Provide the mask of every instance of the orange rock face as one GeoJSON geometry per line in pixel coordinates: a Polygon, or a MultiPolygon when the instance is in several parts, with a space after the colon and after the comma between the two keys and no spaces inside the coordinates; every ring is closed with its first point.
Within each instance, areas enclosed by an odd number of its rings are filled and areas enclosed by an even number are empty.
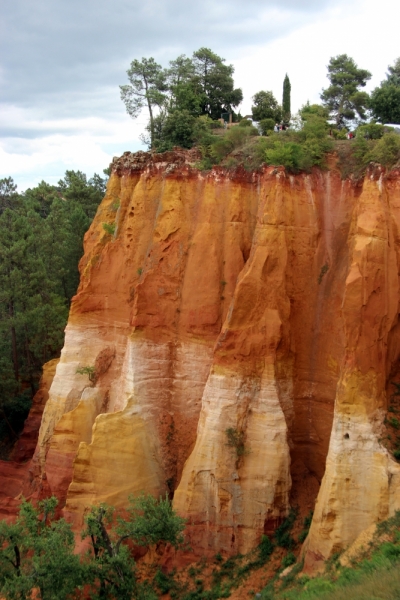
{"type": "Polygon", "coordinates": [[[312,570],[333,551],[350,544],[365,528],[400,508],[400,468],[382,444],[389,382],[397,376],[400,342],[398,320],[400,244],[400,173],[369,172],[364,182],[342,181],[337,170],[292,176],[269,166],[255,173],[217,169],[204,174],[190,166],[190,154],[175,152],[161,155],[127,154],[114,162],[106,195],[86,236],[79,291],[73,301],[64,346],[43,417],[34,463],[41,480],[60,498],[66,515],[78,524],[90,505],[103,500],[123,508],[130,493],[170,493],[177,511],[188,520],[187,535],[196,553],[245,552],[256,545],[262,533],[271,533],[294,504],[316,511],[304,549],[307,569],[312,570]]]}

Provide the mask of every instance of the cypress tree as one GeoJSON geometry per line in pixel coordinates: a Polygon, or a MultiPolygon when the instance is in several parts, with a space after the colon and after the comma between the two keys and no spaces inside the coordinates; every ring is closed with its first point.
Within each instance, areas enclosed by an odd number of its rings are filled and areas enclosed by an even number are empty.
{"type": "Polygon", "coordinates": [[[291,97],[290,99],[291,91],[291,86],[289,78],[287,74],[286,75],[283,84],[283,98],[282,102],[283,122],[287,125],[289,123],[291,116],[291,97]]]}

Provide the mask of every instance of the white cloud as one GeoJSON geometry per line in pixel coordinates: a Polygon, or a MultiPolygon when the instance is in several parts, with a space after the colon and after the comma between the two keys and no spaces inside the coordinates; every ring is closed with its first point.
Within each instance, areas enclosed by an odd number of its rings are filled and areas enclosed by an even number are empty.
{"type": "MultiPolygon", "coordinates": [[[[347,7],[339,6],[328,11],[325,15],[279,39],[259,47],[234,63],[236,68],[235,76],[244,89],[245,100],[241,112],[246,115],[251,110],[251,96],[261,89],[272,90],[281,102],[283,81],[286,71],[289,75],[292,87],[292,112],[296,111],[308,100],[312,102],[320,102],[319,95],[323,87],[329,86],[326,67],[331,57],[345,53],[354,58],[359,67],[367,69],[374,75],[365,89],[369,91],[379,84],[384,77],[388,65],[394,62],[400,52],[398,45],[398,19],[392,18],[377,22],[376,3],[371,0],[354,2],[347,7]]],[[[380,14],[393,14],[393,0],[382,0],[379,5],[380,14]]]]}

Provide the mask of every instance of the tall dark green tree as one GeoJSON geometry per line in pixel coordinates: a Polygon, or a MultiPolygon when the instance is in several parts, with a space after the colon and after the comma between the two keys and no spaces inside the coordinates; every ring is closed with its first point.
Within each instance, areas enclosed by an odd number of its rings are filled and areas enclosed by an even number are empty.
{"type": "Polygon", "coordinates": [[[233,65],[225,65],[225,59],[220,57],[209,49],[204,47],[193,53],[193,61],[195,76],[194,84],[198,85],[200,97],[200,102],[202,114],[207,115],[212,119],[217,119],[221,117],[221,113],[225,111],[230,112],[242,102],[243,98],[242,90],[239,88],[234,88],[234,82],[233,77],[234,69],[233,65]]]}
{"type": "Polygon", "coordinates": [[[291,84],[288,75],[286,74],[284,79],[283,86],[282,110],[283,120],[284,123],[287,124],[290,122],[291,114],[291,84]]]}
{"type": "Polygon", "coordinates": [[[6,451],[10,443],[15,440],[22,426],[38,383],[42,366],[46,361],[58,355],[63,344],[64,332],[70,301],[76,291],[79,281],[78,264],[83,252],[82,239],[104,194],[105,180],[96,175],[88,181],[82,172],[68,171],[57,187],[43,182],[22,194],[17,194],[15,185],[11,178],[4,179],[1,186],[3,209],[0,213],[0,452],[6,451]]]}
{"type": "Polygon", "coordinates": [[[366,119],[366,110],[369,104],[369,97],[367,93],[360,90],[371,77],[371,73],[367,70],[358,68],[354,60],[346,54],[342,54],[331,58],[328,67],[328,78],[331,85],[322,91],[321,96],[323,103],[329,110],[331,115],[335,120],[338,128],[342,128],[348,123],[354,120],[357,116],[361,119],[366,119]]]}
{"type": "Polygon", "coordinates": [[[17,186],[12,178],[9,177],[0,179],[0,214],[7,208],[16,208],[16,206],[19,201],[19,197],[16,191],[17,190],[17,186]]]}
{"type": "Polygon", "coordinates": [[[391,123],[400,124],[400,57],[395,62],[393,66],[389,66],[386,80],[382,81],[380,86],[374,89],[371,95],[371,99],[370,103],[372,111],[373,117],[382,123],[391,123]]]}

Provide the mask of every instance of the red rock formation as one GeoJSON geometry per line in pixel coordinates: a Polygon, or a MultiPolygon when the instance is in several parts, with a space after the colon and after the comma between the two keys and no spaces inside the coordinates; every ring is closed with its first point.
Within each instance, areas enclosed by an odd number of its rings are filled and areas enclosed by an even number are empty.
{"type": "Polygon", "coordinates": [[[398,313],[400,173],[372,170],[363,182],[343,181],[333,165],[330,171],[289,176],[281,169],[266,167],[258,172],[215,170],[205,174],[191,167],[191,153],[175,152],[158,155],[128,153],[114,162],[107,193],[86,236],[80,287],[72,304],[65,344],[42,422],[34,463],[41,480],[60,498],[70,519],[79,522],[86,508],[102,500],[123,508],[128,494],[143,491],[174,494],[175,509],[188,519],[187,534],[197,553],[246,551],[255,545],[263,532],[271,532],[295,502],[316,511],[305,549],[307,569],[313,569],[334,550],[351,543],[361,531],[399,508],[399,467],[381,442],[388,380],[397,373],[400,348],[398,313]],[[228,443],[227,429],[240,441],[239,450],[228,443]]]}

